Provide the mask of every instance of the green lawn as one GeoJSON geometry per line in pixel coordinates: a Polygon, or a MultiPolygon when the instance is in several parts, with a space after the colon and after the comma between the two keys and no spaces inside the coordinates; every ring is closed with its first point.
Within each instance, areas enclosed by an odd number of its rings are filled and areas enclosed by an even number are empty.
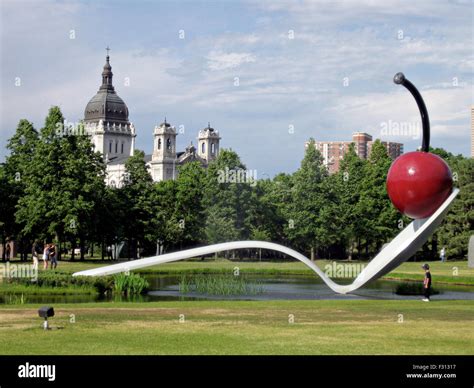
{"type": "MultiPolygon", "coordinates": [[[[60,328],[45,333],[41,328],[41,321],[37,316],[37,304],[0,305],[0,354],[411,354],[474,354],[474,301],[434,301],[427,303],[416,300],[307,300],[303,301],[213,301],[130,303],[96,303],[55,305],[56,317],[51,320],[52,325],[60,328]],[[289,323],[290,315],[294,316],[294,323],[289,323]],[[75,318],[75,323],[70,322],[71,313],[75,318]],[[182,313],[185,322],[178,322],[182,313]]],[[[248,272],[267,274],[301,274],[312,275],[312,271],[300,262],[236,262],[220,259],[203,261],[197,260],[173,263],[147,268],[145,272],[162,273],[212,273],[231,272],[237,265],[242,273],[248,272]]],[[[434,282],[474,284],[474,270],[467,267],[467,262],[431,263],[434,282]],[[457,276],[452,270],[457,267],[457,276]]],[[[405,263],[387,276],[391,278],[421,280],[423,273],[419,263],[405,263]]],[[[71,273],[105,264],[100,261],[88,262],[61,262],[59,268],[61,272],[71,273]]],[[[321,260],[316,262],[322,269],[329,262],[321,260]]]]}
{"type": "Polygon", "coordinates": [[[41,328],[41,319],[37,317],[37,306],[0,306],[0,354],[250,354],[404,354],[409,355],[444,354],[474,354],[474,304],[470,301],[435,301],[428,303],[417,301],[406,301],[320,300],[316,301],[276,301],[254,302],[220,301],[193,302],[120,303],[64,305],[55,305],[56,317],[51,320],[51,325],[62,327],[45,333],[41,328]],[[71,313],[75,316],[75,323],[70,323],[71,313]],[[294,323],[289,323],[290,314],[294,316],[294,323]],[[179,318],[182,313],[185,322],[180,323],[179,318]],[[403,323],[398,322],[403,315],[403,323]]]}
{"type": "MultiPolygon", "coordinates": [[[[439,283],[446,283],[461,284],[474,285],[474,268],[469,268],[466,261],[455,261],[443,263],[437,261],[435,262],[429,262],[430,266],[430,270],[433,276],[433,280],[439,283]]],[[[385,278],[408,280],[419,280],[421,275],[423,274],[423,270],[420,268],[422,263],[418,262],[405,262],[399,267],[395,269],[390,273],[385,276],[385,278]]]]}

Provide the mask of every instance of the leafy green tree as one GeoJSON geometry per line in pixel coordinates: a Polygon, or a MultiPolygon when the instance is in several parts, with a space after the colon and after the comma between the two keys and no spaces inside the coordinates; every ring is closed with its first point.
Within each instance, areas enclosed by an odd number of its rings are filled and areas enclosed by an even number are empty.
{"type": "Polygon", "coordinates": [[[299,169],[294,175],[294,183],[293,200],[291,212],[292,216],[290,222],[293,222],[293,228],[288,229],[290,237],[295,244],[303,250],[310,251],[311,255],[311,259],[314,259],[317,251],[328,243],[327,239],[326,226],[320,218],[322,210],[325,205],[325,195],[322,183],[328,174],[321,155],[316,149],[314,140],[312,138],[309,143],[303,160],[299,169]]]}
{"type": "Polygon", "coordinates": [[[202,200],[204,191],[205,177],[205,172],[199,162],[190,162],[179,167],[176,187],[175,210],[176,216],[180,221],[179,225],[182,232],[180,242],[182,246],[191,246],[202,242],[204,238],[205,214],[202,200]]]}
{"type": "Polygon", "coordinates": [[[262,197],[262,201],[268,206],[271,217],[268,221],[270,231],[274,241],[280,242],[285,245],[289,244],[292,234],[292,230],[295,227],[292,213],[294,208],[294,181],[292,175],[282,173],[275,176],[270,185],[263,186],[265,189],[265,193],[262,197]]]}
{"type": "MultiPolygon", "coordinates": [[[[436,233],[436,238],[438,242],[438,247],[446,247],[446,257],[453,259],[465,259],[467,256],[467,250],[470,236],[473,235],[474,225],[474,159],[460,156],[455,156],[451,155],[447,155],[447,160],[453,174],[454,187],[458,187],[460,191],[453,203],[445,219],[436,233]]],[[[433,252],[434,257],[438,257],[437,252],[433,252]]]]}
{"type": "MultiPolygon", "coordinates": [[[[93,241],[96,237],[97,229],[103,227],[96,222],[98,210],[103,204],[103,199],[105,195],[105,165],[99,152],[95,152],[89,136],[83,134],[71,132],[68,136],[64,136],[61,143],[61,152],[63,156],[63,172],[60,178],[60,196],[64,197],[69,196],[69,200],[72,204],[65,219],[66,230],[73,248],[76,244],[76,236],[79,241],[81,255],[80,259],[83,260],[86,249],[86,241],[93,241]]],[[[71,254],[74,259],[74,251],[72,250],[71,254]]]]}
{"type": "Polygon", "coordinates": [[[125,216],[127,205],[120,193],[120,189],[113,187],[104,187],[103,196],[99,197],[99,201],[97,205],[97,210],[91,221],[93,222],[91,233],[95,233],[90,239],[91,243],[95,242],[99,244],[102,259],[105,259],[105,254],[109,246],[118,244],[124,240],[126,226],[128,221],[125,216]]]}
{"type": "Polygon", "coordinates": [[[152,199],[153,197],[153,215],[154,233],[152,238],[156,243],[158,248],[157,253],[168,251],[179,245],[182,234],[182,229],[180,220],[176,215],[176,202],[177,182],[173,180],[168,180],[164,181],[160,181],[153,186],[152,199]]]}
{"type": "Polygon", "coordinates": [[[326,187],[330,197],[330,214],[327,218],[331,218],[333,221],[332,229],[333,233],[332,237],[333,241],[340,242],[344,247],[349,248],[349,259],[351,259],[353,254],[354,248],[359,245],[362,238],[366,235],[367,231],[366,215],[364,212],[364,208],[361,204],[361,194],[367,172],[367,162],[359,157],[356,153],[353,142],[341,161],[339,171],[328,179],[326,187]]]}
{"type": "Polygon", "coordinates": [[[89,136],[80,131],[70,131],[64,127],[64,119],[59,107],[52,107],[41,130],[39,140],[36,144],[30,162],[25,164],[24,175],[25,185],[24,196],[19,200],[16,215],[17,222],[23,226],[23,232],[46,237],[52,236],[59,245],[67,239],[71,240],[74,249],[76,238],[80,238],[80,243],[83,247],[85,240],[91,231],[91,224],[101,197],[103,195],[105,167],[100,154],[94,151],[89,136]]]}
{"type": "Polygon", "coordinates": [[[207,172],[204,190],[203,203],[206,210],[207,218],[212,213],[217,217],[222,219],[231,220],[234,226],[232,229],[237,231],[237,235],[238,239],[247,239],[249,236],[249,204],[251,199],[252,187],[253,181],[248,180],[245,166],[240,160],[239,156],[233,151],[222,149],[217,159],[210,163],[207,172]]]}
{"type": "Polygon", "coordinates": [[[7,148],[10,152],[10,155],[6,157],[5,170],[12,185],[12,188],[21,188],[20,192],[23,192],[26,181],[23,176],[29,165],[32,161],[35,150],[39,137],[38,133],[30,122],[24,119],[20,120],[15,133],[8,141],[7,148]]]}
{"type": "Polygon", "coordinates": [[[386,190],[386,179],[392,160],[389,156],[385,147],[379,139],[373,143],[367,167],[367,172],[360,195],[360,214],[364,214],[366,256],[369,252],[370,245],[374,245],[374,252],[379,251],[383,244],[387,242],[395,236],[399,231],[398,226],[403,225],[409,220],[402,217],[391,203],[386,190]],[[403,224],[399,220],[404,220],[403,224]]]}
{"type": "MultiPolygon", "coordinates": [[[[271,239],[270,232],[269,234],[268,230],[262,227],[252,226],[250,232],[250,236],[251,240],[260,241],[270,241],[271,239]]],[[[262,250],[260,247],[258,250],[258,255],[260,261],[262,257],[262,250]]]]}
{"type": "Polygon", "coordinates": [[[254,239],[258,236],[265,236],[266,241],[274,240],[276,241],[282,233],[282,228],[284,221],[278,217],[276,204],[272,199],[271,193],[274,188],[274,182],[269,179],[262,179],[257,181],[255,186],[251,188],[251,194],[248,205],[248,215],[246,220],[246,224],[250,229],[250,238],[254,239]]]}
{"type": "Polygon", "coordinates": [[[154,230],[155,224],[153,220],[153,213],[154,209],[153,202],[153,181],[144,158],[144,152],[139,150],[135,150],[134,155],[127,159],[125,164],[126,172],[123,186],[120,190],[119,195],[121,198],[121,202],[125,207],[122,214],[122,221],[124,224],[124,234],[128,241],[129,253],[129,258],[136,259],[141,250],[145,248],[146,243],[150,243],[155,234],[154,230]]]}
{"type": "Polygon", "coordinates": [[[5,166],[0,164],[0,230],[2,238],[3,252],[2,260],[5,261],[6,259],[5,252],[6,254],[6,244],[7,238],[15,233],[16,225],[14,221],[14,215],[16,200],[13,196],[10,195],[10,186],[11,182],[8,178],[6,171],[5,166]]]}
{"type": "Polygon", "coordinates": [[[31,161],[38,139],[38,133],[29,121],[24,119],[20,120],[15,133],[8,141],[7,148],[11,153],[6,159],[4,167],[4,188],[8,194],[2,202],[5,212],[3,213],[4,221],[0,221],[2,233],[2,243],[5,244],[7,236],[15,238],[20,241],[20,246],[23,248],[21,253],[24,259],[30,250],[30,243],[31,237],[22,232],[22,227],[15,222],[15,211],[19,200],[24,194],[26,182],[24,178],[27,167],[31,161]]]}
{"type": "Polygon", "coordinates": [[[215,211],[214,206],[209,209],[208,217],[206,221],[205,232],[208,243],[213,244],[230,241],[234,241],[238,239],[238,231],[235,227],[234,221],[228,218],[219,215],[219,211],[215,211]]]}

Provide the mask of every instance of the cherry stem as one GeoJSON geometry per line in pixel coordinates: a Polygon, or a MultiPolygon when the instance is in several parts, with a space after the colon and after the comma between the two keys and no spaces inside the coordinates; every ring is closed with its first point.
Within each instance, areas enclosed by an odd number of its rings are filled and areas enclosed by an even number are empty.
{"type": "Polygon", "coordinates": [[[424,152],[429,152],[430,134],[430,126],[428,113],[423,99],[417,88],[407,79],[405,77],[403,73],[399,72],[394,77],[394,83],[403,85],[404,87],[408,89],[415,99],[419,109],[422,121],[423,133],[421,150],[424,152]]]}

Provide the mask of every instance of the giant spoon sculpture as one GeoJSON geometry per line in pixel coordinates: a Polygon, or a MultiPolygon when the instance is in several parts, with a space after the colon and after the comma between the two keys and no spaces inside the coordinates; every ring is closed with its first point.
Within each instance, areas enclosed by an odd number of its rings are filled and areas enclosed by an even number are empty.
{"type": "Polygon", "coordinates": [[[334,292],[344,294],[354,291],[371,281],[386,274],[411,257],[426,241],[440,224],[459,190],[452,188],[452,178],[450,169],[442,159],[429,152],[430,127],[428,114],[423,99],[414,85],[401,73],[397,73],[394,78],[394,82],[407,88],[416,100],[421,115],[423,127],[422,151],[410,152],[399,157],[392,163],[387,178],[387,191],[394,206],[401,212],[414,220],[404,229],[372,259],[350,285],[339,285],[329,278],[322,270],[306,257],[293,249],[275,243],[260,241],[236,241],[217,244],[165,254],[84,271],[78,272],[72,276],[99,276],[131,271],[137,269],[186,259],[228,250],[258,248],[279,251],[302,262],[312,269],[334,292]]]}

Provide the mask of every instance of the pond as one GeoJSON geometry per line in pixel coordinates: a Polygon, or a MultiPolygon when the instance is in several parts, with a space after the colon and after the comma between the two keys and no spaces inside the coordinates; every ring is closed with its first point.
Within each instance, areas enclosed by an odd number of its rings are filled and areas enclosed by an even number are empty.
{"type": "MultiPolygon", "coordinates": [[[[155,300],[193,300],[212,300],[216,299],[249,300],[317,300],[392,299],[398,299],[402,300],[413,299],[420,299],[422,296],[402,296],[394,293],[395,288],[399,282],[394,281],[380,280],[371,283],[351,294],[343,295],[334,293],[321,279],[315,276],[297,276],[293,275],[287,276],[276,275],[268,276],[247,276],[245,278],[263,285],[263,293],[233,296],[224,296],[193,293],[182,294],[179,287],[180,277],[172,276],[148,277],[152,291],[147,295],[155,300]]],[[[433,299],[448,300],[474,300],[474,287],[449,285],[436,285],[436,289],[440,291],[439,295],[432,296],[433,299]]],[[[339,283],[344,283],[343,278],[339,283]]]]}
{"type": "MultiPolygon", "coordinates": [[[[420,299],[420,296],[401,296],[394,293],[395,288],[399,282],[395,281],[379,280],[371,283],[351,294],[343,295],[337,294],[327,287],[322,280],[315,276],[281,275],[246,275],[245,279],[249,282],[258,284],[262,292],[239,295],[210,295],[190,291],[184,294],[180,292],[180,286],[181,276],[171,275],[158,275],[145,275],[150,285],[151,290],[146,295],[130,297],[114,296],[80,295],[27,295],[22,302],[19,296],[4,295],[0,297],[0,303],[16,304],[23,303],[51,304],[70,303],[107,302],[113,301],[130,302],[142,302],[190,300],[368,300],[372,299],[387,300],[413,300],[420,299]]],[[[474,300],[474,287],[437,284],[433,285],[441,294],[432,296],[432,300],[474,300]]],[[[219,276],[223,275],[197,275],[208,277],[219,276]]],[[[190,274],[187,278],[194,278],[190,274]]],[[[337,282],[344,283],[343,279],[337,282]]]]}

